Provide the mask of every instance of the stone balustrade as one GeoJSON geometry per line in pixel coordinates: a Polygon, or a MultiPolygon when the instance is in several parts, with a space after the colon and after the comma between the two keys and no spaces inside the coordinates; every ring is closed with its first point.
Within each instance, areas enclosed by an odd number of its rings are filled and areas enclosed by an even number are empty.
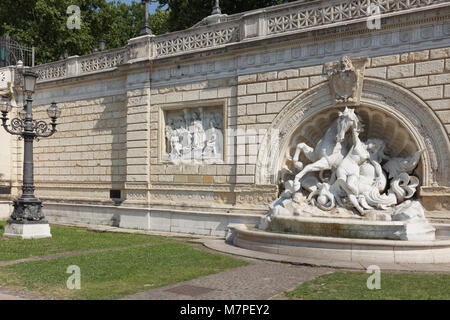
{"type": "Polygon", "coordinates": [[[396,1],[390,0],[358,0],[348,1],[337,0],[333,1],[314,1],[306,3],[298,3],[294,6],[267,11],[267,16],[265,17],[266,35],[276,34],[332,24],[358,19],[366,19],[371,15],[384,14],[428,7],[432,5],[448,2],[444,0],[400,0],[396,1]]]}
{"type": "Polygon", "coordinates": [[[0,90],[4,91],[5,90],[8,88],[8,83],[11,83],[12,72],[11,71],[11,67],[3,67],[5,68],[0,68],[0,90]]]}
{"type": "Polygon", "coordinates": [[[239,41],[240,37],[239,32],[240,28],[239,23],[233,22],[228,22],[210,26],[203,26],[196,28],[170,34],[163,36],[156,37],[155,41],[157,57],[161,57],[188,52],[196,50],[216,47],[239,41]]]}
{"type": "Polygon", "coordinates": [[[41,65],[34,68],[39,74],[38,83],[99,72],[109,71],[123,64],[140,60],[157,59],[214,49],[241,42],[253,41],[264,38],[299,32],[303,32],[360,22],[368,19],[371,13],[379,13],[381,18],[397,14],[402,14],[450,6],[450,1],[446,0],[356,0],[352,1],[344,0],[325,1],[295,2],[228,16],[224,15],[209,16],[192,28],[185,30],[157,36],[143,36],[130,40],[126,47],[108,51],[98,52],[81,57],[77,56],[70,57],[64,60],[41,65]],[[375,5],[379,9],[374,9],[371,5],[375,5]]]}

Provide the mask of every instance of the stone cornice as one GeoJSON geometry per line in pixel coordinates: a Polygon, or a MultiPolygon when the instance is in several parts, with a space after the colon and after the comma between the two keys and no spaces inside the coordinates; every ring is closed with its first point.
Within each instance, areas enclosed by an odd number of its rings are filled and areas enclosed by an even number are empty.
{"type": "Polygon", "coordinates": [[[288,35],[266,39],[261,43],[252,42],[235,44],[223,49],[217,49],[214,54],[206,55],[201,53],[186,55],[164,59],[165,64],[159,59],[152,75],[152,87],[164,86],[208,79],[214,79],[258,72],[263,72],[316,65],[338,59],[343,55],[348,55],[352,57],[365,56],[378,56],[450,46],[450,13],[441,12],[441,15],[434,15],[426,16],[422,13],[412,16],[406,21],[395,22],[395,18],[390,18],[381,30],[369,30],[360,25],[354,25],[334,34],[320,34],[311,32],[293,35],[288,35]]]}
{"type": "Polygon", "coordinates": [[[369,15],[368,7],[371,3],[378,5],[381,21],[394,18],[401,21],[397,24],[390,24],[389,28],[411,23],[407,17],[418,15],[427,16],[427,12],[433,16],[425,19],[440,19],[439,14],[445,13],[450,6],[450,1],[444,0],[351,0],[333,0],[326,1],[296,2],[238,14],[226,17],[224,22],[202,25],[185,30],[158,36],[144,36],[129,40],[127,47],[92,54],[80,57],[76,56],[64,60],[34,67],[39,74],[39,83],[111,71],[122,65],[132,64],[143,61],[155,61],[158,65],[175,60],[220,54],[239,49],[304,38],[313,39],[327,37],[337,38],[347,36],[349,32],[363,32],[362,24],[366,25],[369,15]]]}

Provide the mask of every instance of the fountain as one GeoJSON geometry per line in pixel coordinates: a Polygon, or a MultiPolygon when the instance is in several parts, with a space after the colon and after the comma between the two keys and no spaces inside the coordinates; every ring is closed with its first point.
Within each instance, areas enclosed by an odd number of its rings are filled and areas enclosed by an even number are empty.
{"type": "Polygon", "coordinates": [[[372,138],[361,142],[359,135],[363,129],[363,124],[353,109],[346,108],[328,129],[314,149],[304,143],[298,143],[294,156],[287,155],[288,163],[284,166],[282,177],[285,189],[277,200],[271,204],[269,213],[264,217],[259,227],[264,230],[304,234],[350,238],[405,240],[435,240],[435,230],[426,219],[420,202],[412,199],[419,184],[418,177],[411,175],[418,163],[423,150],[418,151],[408,157],[392,158],[384,153],[386,146],[382,139],[372,138]],[[302,153],[311,162],[305,166],[298,160],[302,153]]]}
{"type": "Polygon", "coordinates": [[[230,235],[227,240],[238,246],[249,249],[303,257],[323,259],[330,258],[346,261],[404,263],[435,263],[450,262],[450,240],[436,240],[436,231],[426,218],[424,209],[416,194],[421,180],[414,173],[425,150],[418,150],[401,156],[389,154],[386,141],[379,137],[368,136],[364,129],[367,125],[358,114],[358,110],[365,110],[359,105],[366,59],[351,60],[344,56],[340,62],[326,64],[324,69],[328,72],[330,92],[339,111],[322,136],[313,147],[304,142],[300,142],[288,149],[280,170],[280,194],[278,199],[271,204],[268,212],[258,226],[230,225],[230,235]]]}

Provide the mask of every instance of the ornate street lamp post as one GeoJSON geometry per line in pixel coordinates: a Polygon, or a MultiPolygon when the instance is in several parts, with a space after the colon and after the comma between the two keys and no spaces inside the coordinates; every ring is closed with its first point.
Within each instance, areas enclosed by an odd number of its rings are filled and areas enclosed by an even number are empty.
{"type": "Polygon", "coordinates": [[[29,70],[23,72],[23,89],[26,96],[26,103],[22,111],[19,112],[19,117],[11,120],[9,126],[7,116],[11,109],[8,97],[3,96],[0,103],[1,118],[3,128],[10,134],[20,136],[24,141],[23,180],[22,191],[22,195],[13,202],[14,209],[5,229],[4,236],[28,238],[36,238],[51,237],[49,224],[45,219],[42,209],[42,201],[35,197],[34,192],[33,153],[33,140],[42,137],[51,137],[56,131],[56,121],[61,112],[54,102],[47,110],[48,115],[51,119],[50,127],[47,122],[33,120],[32,109],[32,96],[36,84],[37,74],[29,70]]]}

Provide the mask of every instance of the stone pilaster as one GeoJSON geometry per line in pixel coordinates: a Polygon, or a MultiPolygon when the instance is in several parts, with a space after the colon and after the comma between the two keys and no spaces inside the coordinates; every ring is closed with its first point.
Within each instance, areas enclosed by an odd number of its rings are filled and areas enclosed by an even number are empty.
{"type": "MultiPolygon", "coordinates": [[[[149,152],[150,133],[148,124],[150,119],[150,88],[143,88],[127,91],[127,98],[126,102],[127,114],[126,145],[127,145],[126,158],[126,177],[125,188],[123,197],[126,204],[140,205],[144,206],[149,204],[148,190],[150,181],[149,176],[150,171],[149,164],[150,157],[149,152]]],[[[132,78],[143,75],[134,75],[132,74],[128,76],[128,81],[132,78]]]]}

